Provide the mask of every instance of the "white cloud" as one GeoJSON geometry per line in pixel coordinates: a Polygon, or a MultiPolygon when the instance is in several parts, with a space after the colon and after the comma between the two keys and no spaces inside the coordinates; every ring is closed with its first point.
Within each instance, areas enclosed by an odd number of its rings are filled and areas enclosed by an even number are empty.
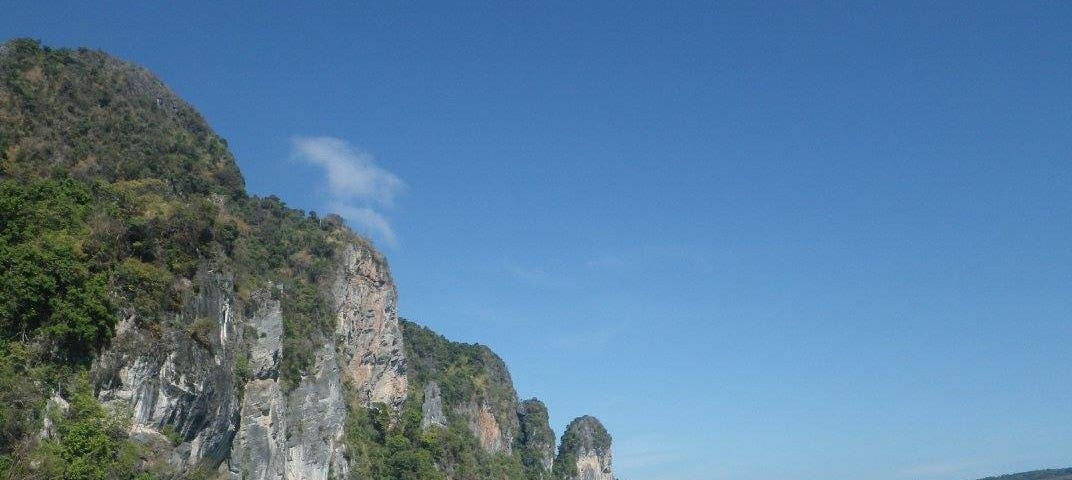
{"type": "Polygon", "coordinates": [[[387,218],[372,206],[387,208],[393,207],[395,198],[405,190],[406,184],[394,174],[376,165],[372,156],[355,148],[347,141],[332,137],[293,137],[292,142],[293,154],[296,159],[323,168],[330,197],[329,209],[345,218],[355,226],[361,228],[391,246],[397,246],[397,237],[387,218]]]}
{"type": "Polygon", "coordinates": [[[362,227],[389,246],[394,247],[398,246],[397,236],[386,217],[372,209],[367,207],[356,207],[351,205],[341,204],[330,204],[331,210],[351,222],[362,227]]]}
{"type": "Polygon", "coordinates": [[[357,150],[344,140],[331,137],[294,137],[293,142],[294,151],[297,158],[325,169],[331,193],[338,199],[371,200],[387,206],[392,205],[395,197],[405,189],[405,184],[395,175],[375,165],[371,155],[357,150]]]}

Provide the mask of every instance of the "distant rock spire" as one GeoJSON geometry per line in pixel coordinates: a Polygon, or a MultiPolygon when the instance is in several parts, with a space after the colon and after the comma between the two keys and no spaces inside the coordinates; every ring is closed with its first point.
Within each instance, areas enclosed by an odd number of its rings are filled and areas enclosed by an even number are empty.
{"type": "Polygon", "coordinates": [[[591,416],[583,416],[573,420],[568,426],[562,437],[558,455],[554,465],[556,476],[564,480],[615,480],[612,468],[611,437],[599,420],[591,416]]]}

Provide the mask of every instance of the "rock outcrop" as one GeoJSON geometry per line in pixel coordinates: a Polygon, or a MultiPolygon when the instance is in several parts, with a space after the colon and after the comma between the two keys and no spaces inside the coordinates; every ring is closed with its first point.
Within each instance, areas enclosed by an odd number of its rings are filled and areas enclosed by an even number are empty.
{"type": "Polygon", "coordinates": [[[257,307],[250,320],[256,337],[250,348],[250,361],[252,377],[244,384],[240,425],[227,466],[232,478],[256,480],[309,479],[327,479],[331,471],[346,471],[347,467],[340,440],[346,416],[346,407],[340,372],[333,345],[325,342],[314,356],[313,368],[291,391],[287,391],[278,374],[280,356],[283,315],[279,301],[270,296],[270,287],[250,298],[257,307]]]}
{"type": "Polygon", "coordinates": [[[252,294],[245,308],[236,308],[234,287],[229,275],[207,270],[197,276],[197,292],[178,315],[190,329],[167,329],[161,334],[142,327],[134,317],[125,321],[112,347],[100,357],[94,370],[102,401],[132,407],[134,414],[132,430],[143,436],[177,437],[178,445],[169,461],[178,471],[206,463],[214,468],[225,461],[232,478],[255,480],[327,480],[329,475],[344,476],[348,468],[341,439],[347,415],[347,394],[356,394],[366,405],[378,401],[398,408],[406,401],[407,385],[401,333],[397,318],[395,289],[382,256],[365,244],[350,244],[340,253],[333,288],[335,330],[332,337],[321,340],[310,370],[290,389],[280,381],[279,371],[283,348],[284,315],[279,300],[272,297],[273,284],[252,294]],[[245,358],[245,371],[238,371],[239,358],[245,358]]]}
{"type": "Polygon", "coordinates": [[[256,299],[264,303],[253,320],[259,335],[251,348],[254,377],[246,385],[241,424],[229,467],[234,479],[267,480],[297,479],[326,480],[330,475],[344,479],[349,468],[341,440],[346,418],[346,394],[356,394],[366,406],[379,401],[399,408],[406,398],[405,359],[396,311],[396,292],[384,259],[367,245],[351,244],[341,254],[333,290],[335,321],[334,340],[326,339],[315,355],[312,373],[304,377],[293,391],[285,392],[276,375],[278,356],[274,354],[280,343],[282,317],[278,302],[263,297],[256,299]],[[349,382],[354,391],[348,393],[343,386],[349,382]]]}
{"type": "Polygon", "coordinates": [[[194,278],[194,293],[186,299],[179,315],[173,320],[180,328],[158,328],[157,324],[132,314],[120,323],[111,348],[100,355],[94,365],[93,375],[102,403],[127,406],[133,411],[132,431],[145,435],[155,434],[178,443],[169,462],[182,469],[205,461],[217,465],[229,456],[232,438],[239,424],[239,411],[234,370],[235,360],[242,345],[240,324],[234,305],[232,276],[204,267],[194,278]]]}
{"type": "MultiPolygon", "coordinates": [[[[484,345],[452,342],[426,328],[404,321],[403,326],[409,375],[419,388],[423,384],[426,407],[436,397],[442,397],[438,402],[447,415],[442,418],[444,426],[452,416],[466,425],[484,452],[491,454],[511,454],[519,428],[518,399],[508,369],[500,357],[484,345]],[[428,395],[437,393],[442,388],[442,395],[428,395]]],[[[426,412],[424,420],[432,420],[426,412]]]]}
{"type": "Polygon", "coordinates": [[[425,385],[422,406],[422,413],[421,428],[426,429],[434,426],[439,427],[447,427],[447,418],[443,409],[443,403],[441,391],[438,383],[434,381],[430,381],[425,385]]]}
{"type": "Polygon", "coordinates": [[[397,294],[383,255],[366,245],[350,245],[345,250],[333,289],[337,319],[335,332],[345,379],[352,382],[363,404],[384,403],[399,408],[406,399],[408,386],[402,334],[397,315],[397,294]]]}
{"type": "Polygon", "coordinates": [[[563,480],[614,480],[612,466],[611,437],[599,420],[591,416],[583,416],[573,420],[563,434],[555,467],[556,471],[563,480]]]}

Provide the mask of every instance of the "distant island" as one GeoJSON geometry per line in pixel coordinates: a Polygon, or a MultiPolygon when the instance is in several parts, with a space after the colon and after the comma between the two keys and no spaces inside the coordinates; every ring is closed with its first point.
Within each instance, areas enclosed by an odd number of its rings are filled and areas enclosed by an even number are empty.
{"type": "Polygon", "coordinates": [[[997,476],[988,477],[979,480],[1072,480],[1072,468],[1064,468],[1060,469],[1051,469],[1041,470],[997,476]]]}

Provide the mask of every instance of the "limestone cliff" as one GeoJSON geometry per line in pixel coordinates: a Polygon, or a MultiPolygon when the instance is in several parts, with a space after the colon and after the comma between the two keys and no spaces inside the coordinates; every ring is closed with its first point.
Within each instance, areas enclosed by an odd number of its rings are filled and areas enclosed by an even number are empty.
{"type": "MultiPolygon", "coordinates": [[[[509,372],[502,360],[486,346],[452,342],[424,327],[404,321],[404,336],[409,364],[409,375],[416,386],[433,385],[425,392],[425,402],[438,403],[447,414],[443,418],[453,418],[463,423],[476,439],[483,450],[489,453],[510,453],[519,428],[517,409],[518,401],[509,372]]],[[[434,421],[435,408],[421,422],[426,424],[443,423],[434,421]]]]}
{"type": "Polygon", "coordinates": [[[197,293],[189,296],[173,321],[177,325],[205,325],[204,329],[194,334],[183,328],[161,328],[158,324],[145,322],[133,312],[119,324],[112,346],[99,356],[92,370],[102,402],[131,408],[133,412],[132,435],[165,438],[165,430],[179,442],[168,460],[179,467],[192,466],[203,460],[216,464],[228,457],[232,436],[239,423],[239,406],[235,394],[237,387],[233,367],[240,348],[242,331],[234,308],[232,278],[228,274],[204,268],[194,277],[197,293]]]}
{"type": "Polygon", "coordinates": [[[386,403],[397,408],[405,401],[407,394],[406,366],[401,330],[397,315],[397,294],[384,257],[368,245],[352,244],[346,247],[332,291],[337,314],[335,340],[339,345],[345,380],[352,382],[361,400],[366,406],[376,402],[386,403]]]}
{"type": "MultiPolygon", "coordinates": [[[[409,375],[415,386],[424,385],[423,392],[421,428],[458,428],[473,436],[486,457],[501,464],[514,465],[525,478],[538,480],[552,478],[555,442],[554,432],[550,429],[547,407],[537,399],[519,401],[508,370],[501,358],[485,346],[450,341],[424,327],[408,322],[403,322],[404,339],[409,363],[409,375]]],[[[440,466],[444,471],[451,472],[459,469],[459,465],[448,463],[440,466]]]]}
{"type": "Polygon", "coordinates": [[[336,331],[325,337],[313,356],[313,365],[290,391],[279,381],[284,315],[279,300],[271,298],[272,285],[254,293],[244,308],[235,308],[234,287],[227,274],[206,272],[197,276],[199,294],[191,297],[178,316],[210,322],[197,336],[180,329],[164,329],[162,338],[151,328],[140,327],[133,317],[124,322],[112,347],[101,355],[94,368],[102,401],[130,406],[134,412],[132,432],[143,437],[178,435],[177,444],[168,460],[180,471],[199,465],[217,466],[227,460],[227,469],[235,479],[327,479],[331,472],[343,477],[348,468],[341,440],[347,412],[346,395],[358,395],[365,403],[382,402],[400,407],[406,397],[405,359],[395,310],[396,294],[383,258],[366,244],[348,244],[339,257],[333,289],[336,331]],[[238,378],[237,358],[248,358],[249,379],[238,378]]]}
{"type": "Polygon", "coordinates": [[[556,460],[547,408],[538,399],[519,401],[505,362],[487,346],[452,342],[426,328],[398,319],[398,296],[385,257],[336,216],[321,217],[287,207],[279,198],[249,196],[225,141],[214,134],[202,117],[149,72],[96,51],[50,49],[27,39],[0,44],[0,245],[6,268],[1,270],[0,374],[11,388],[0,392],[0,478],[80,478],[69,466],[94,467],[106,478],[309,480],[380,478],[550,480],[564,461],[585,480],[610,479],[609,437],[601,426],[571,425],[556,460]],[[105,451],[134,453],[102,458],[63,444],[75,423],[82,432],[100,432],[105,451]],[[55,459],[56,452],[84,457],[55,459]]]}

